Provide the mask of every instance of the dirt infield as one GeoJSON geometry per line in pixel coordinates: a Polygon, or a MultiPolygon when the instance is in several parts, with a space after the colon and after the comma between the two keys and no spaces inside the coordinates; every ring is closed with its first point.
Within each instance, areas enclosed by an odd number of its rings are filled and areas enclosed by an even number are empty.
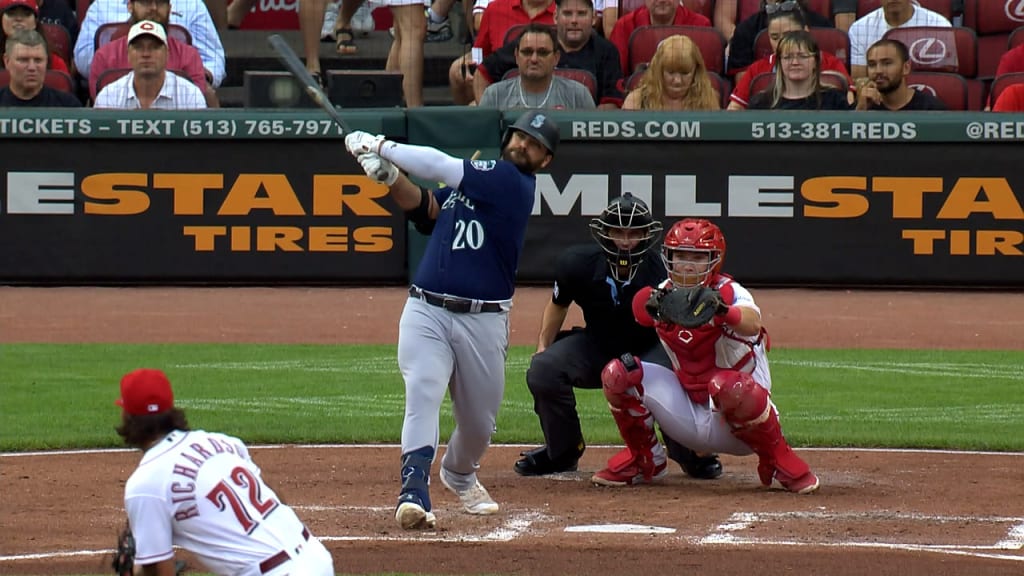
{"type": "MultiPolygon", "coordinates": [[[[404,572],[439,574],[538,574],[673,573],[878,575],[1017,574],[1024,572],[1024,501],[1020,497],[1022,455],[931,452],[801,450],[824,484],[818,494],[804,497],[758,487],[755,458],[722,458],[727,473],[717,481],[693,481],[676,470],[658,485],[618,490],[592,486],[586,480],[613,451],[609,448],[589,448],[577,473],[556,478],[522,479],[511,471],[518,448],[494,447],[485,458],[479,477],[503,507],[497,517],[466,516],[435,479],[434,501],[440,527],[436,533],[406,533],[397,528],[391,515],[397,484],[397,447],[297,447],[258,448],[254,455],[269,478],[331,550],[339,573],[404,572]],[[612,524],[634,525],[630,533],[593,532],[612,524]]],[[[404,293],[401,289],[241,288],[228,289],[0,288],[0,342],[394,342],[404,293]]],[[[877,292],[755,290],[776,347],[969,348],[1019,349],[1024,328],[1024,295],[1003,293],[877,292]]],[[[0,490],[6,510],[0,517],[0,574],[105,573],[108,551],[122,517],[122,486],[139,459],[135,451],[0,456],[0,490]]],[[[512,316],[513,344],[533,344],[547,289],[520,289],[512,316]]]]}

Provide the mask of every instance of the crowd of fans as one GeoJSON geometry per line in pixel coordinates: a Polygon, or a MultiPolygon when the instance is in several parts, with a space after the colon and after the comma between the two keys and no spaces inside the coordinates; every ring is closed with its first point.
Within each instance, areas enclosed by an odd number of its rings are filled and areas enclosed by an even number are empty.
{"type": "MultiPolygon", "coordinates": [[[[994,78],[978,78],[976,46],[958,59],[963,37],[975,41],[956,6],[964,0],[761,0],[754,13],[740,15],[749,0],[475,0],[463,0],[470,49],[450,63],[449,80],[453,103],[501,108],[668,110],[766,109],[895,110],[987,109],[1021,112],[1024,90],[1015,85],[1024,76],[1024,44],[1003,51],[994,78]],[[921,38],[944,49],[936,58],[921,58],[914,50],[921,38]]],[[[67,0],[0,0],[0,49],[3,65],[0,99],[1,106],[57,106],[88,105],[105,108],[187,109],[219,106],[217,91],[227,73],[221,31],[241,24],[253,0],[167,0],[93,0],[83,14],[75,14],[67,0]]],[[[359,31],[368,32],[369,7],[387,5],[394,19],[387,69],[401,72],[404,101],[408,107],[423,106],[424,43],[453,41],[450,16],[455,0],[357,0],[298,0],[307,69],[320,79],[320,42],[333,39],[339,56],[359,54],[359,31]]]]}

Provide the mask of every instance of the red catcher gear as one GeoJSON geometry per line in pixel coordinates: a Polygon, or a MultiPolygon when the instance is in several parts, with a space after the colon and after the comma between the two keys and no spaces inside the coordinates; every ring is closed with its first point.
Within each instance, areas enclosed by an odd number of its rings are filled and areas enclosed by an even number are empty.
{"type": "Polygon", "coordinates": [[[765,486],[770,486],[774,477],[788,490],[802,494],[813,492],[819,487],[818,479],[803,460],[794,453],[782,434],[777,412],[770,402],[769,392],[755,381],[750,374],[736,371],[719,371],[709,383],[709,393],[725,419],[731,425],[733,435],[748,445],[759,457],[758,472],[760,480],[765,486]]]}
{"type": "Polygon", "coordinates": [[[677,259],[677,252],[701,252],[709,254],[709,261],[706,270],[698,273],[699,281],[695,284],[702,284],[710,286],[716,275],[720,273],[726,250],[726,242],[723,234],[718,226],[707,220],[702,219],[686,218],[673,225],[665,236],[662,248],[662,260],[670,276],[679,274],[673,270],[673,265],[677,259]]]}
{"type": "Polygon", "coordinates": [[[615,421],[627,446],[634,457],[633,461],[644,480],[651,481],[656,473],[655,447],[659,453],[662,470],[664,469],[665,457],[654,430],[654,418],[643,404],[643,370],[639,360],[627,352],[621,358],[610,361],[602,371],[601,378],[605,395],[615,421]]]}

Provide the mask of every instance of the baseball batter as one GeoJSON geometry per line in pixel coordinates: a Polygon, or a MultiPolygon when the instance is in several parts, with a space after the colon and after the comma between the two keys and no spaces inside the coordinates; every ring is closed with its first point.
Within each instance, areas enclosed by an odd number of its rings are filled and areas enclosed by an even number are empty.
{"type": "Polygon", "coordinates": [[[633,310],[638,324],[654,327],[671,358],[674,370],[638,360],[629,353],[608,363],[602,373],[602,382],[611,410],[629,451],[612,457],[606,468],[596,473],[591,480],[600,485],[623,486],[650,480],[664,471],[666,456],[655,435],[653,425],[656,421],[666,434],[695,450],[743,455],[755,453],[759,456],[758,473],[762,484],[769,487],[775,479],[787,490],[805,495],[819,488],[819,480],[805,462],[795,454],[782,435],[777,409],[770,400],[771,380],[766,353],[767,339],[759,310],[749,291],[721,271],[727,241],[718,226],[704,219],[685,219],[676,223],[666,235],[661,252],[669,278],[656,288],[646,287],[633,298],[633,310]],[[678,287],[690,287],[700,285],[710,287],[717,303],[712,321],[693,329],[668,321],[658,312],[663,295],[678,287]]]}
{"type": "Polygon", "coordinates": [[[500,161],[473,161],[457,159],[432,148],[394,143],[380,136],[357,131],[346,136],[346,145],[370,178],[389,186],[390,194],[420,231],[431,235],[400,320],[397,360],[405,383],[406,407],[402,432],[401,487],[394,518],[405,529],[433,528],[436,523],[429,494],[429,475],[439,440],[439,414],[446,390],[450,393],[455,425],[438,473],[443,484],[458,496],[467,513],[482,515],[498,513],[499,507],[476,477],[479,463],[490,444],[504,390],[504,372],[509,336],[508,313],[511,307],[517,267],[535,194],[535,173],[549,164],[559,141],[558,126],[542,112],[530,111],[519,118],[504,134],[500,161]],[[398,168],[424,180],[449,184],[432,193],[413,184],[398,168]]]}
{"type": "Polygon", "coordinates": [[[192,552],[207,570],[215,574],[237,576],[334,575],[332,556],[296,515],[261,478],[261,472],[240,439],[226,435],[190,429],[183,411],[174,407],[172,387],[162,370],[141,369],[125,374],[120,383],[121,396],[116,403],[122,407],[122,424],[116,429],[128,445],[143,450],[145,455],[125,485],[125,507],[136,543],[136,566],[146,576],[166,576],[175,574],[175,545],[192,552]]]}

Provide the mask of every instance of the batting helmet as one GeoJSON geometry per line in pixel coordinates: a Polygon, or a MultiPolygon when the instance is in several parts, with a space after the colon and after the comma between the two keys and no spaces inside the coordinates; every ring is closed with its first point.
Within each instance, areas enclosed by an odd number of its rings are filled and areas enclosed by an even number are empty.
{"type": "Polygon", "coordinates": [[[507,128],[503,136],[501,148],[505,148],[511,138],[513,131],[520,131],[534,138],[544,145],[552,156],[555,154],[560,138],[558,126],[544,111],[529,111],[520,116],[512,125],[507,128]]]}
{"type": "Polygon", "coordinates": [[[725,238],[719,227],[708,220],[688,218],[675,223],[667,233],[662,248],[662,259],[669,274],[674,277],[673,281],[687,285],[708,284],[715,274],[719,273],[726,250],[725,238]],[[697,281],[693,283],[677,280],[685,275],[674,266],[682,263],[683,258],[679,258],[683,252],[699,252],[708,254],[707,267],[703,270],[696,270],[697,281]]]}
{"type": "Polygon", "coordinates": [[[645,202],[627,192],[614,200],[603,210],[599,217],[592,219],[590,223],[591,234],[604,251],[612,274],[617,281],[624,282],[632,279],[644,254],[653,246],[663,228],[662,223],[653,219],[651,211],[645,202]],[[629,242],[635,242],[630,247],[629,242]]]}

